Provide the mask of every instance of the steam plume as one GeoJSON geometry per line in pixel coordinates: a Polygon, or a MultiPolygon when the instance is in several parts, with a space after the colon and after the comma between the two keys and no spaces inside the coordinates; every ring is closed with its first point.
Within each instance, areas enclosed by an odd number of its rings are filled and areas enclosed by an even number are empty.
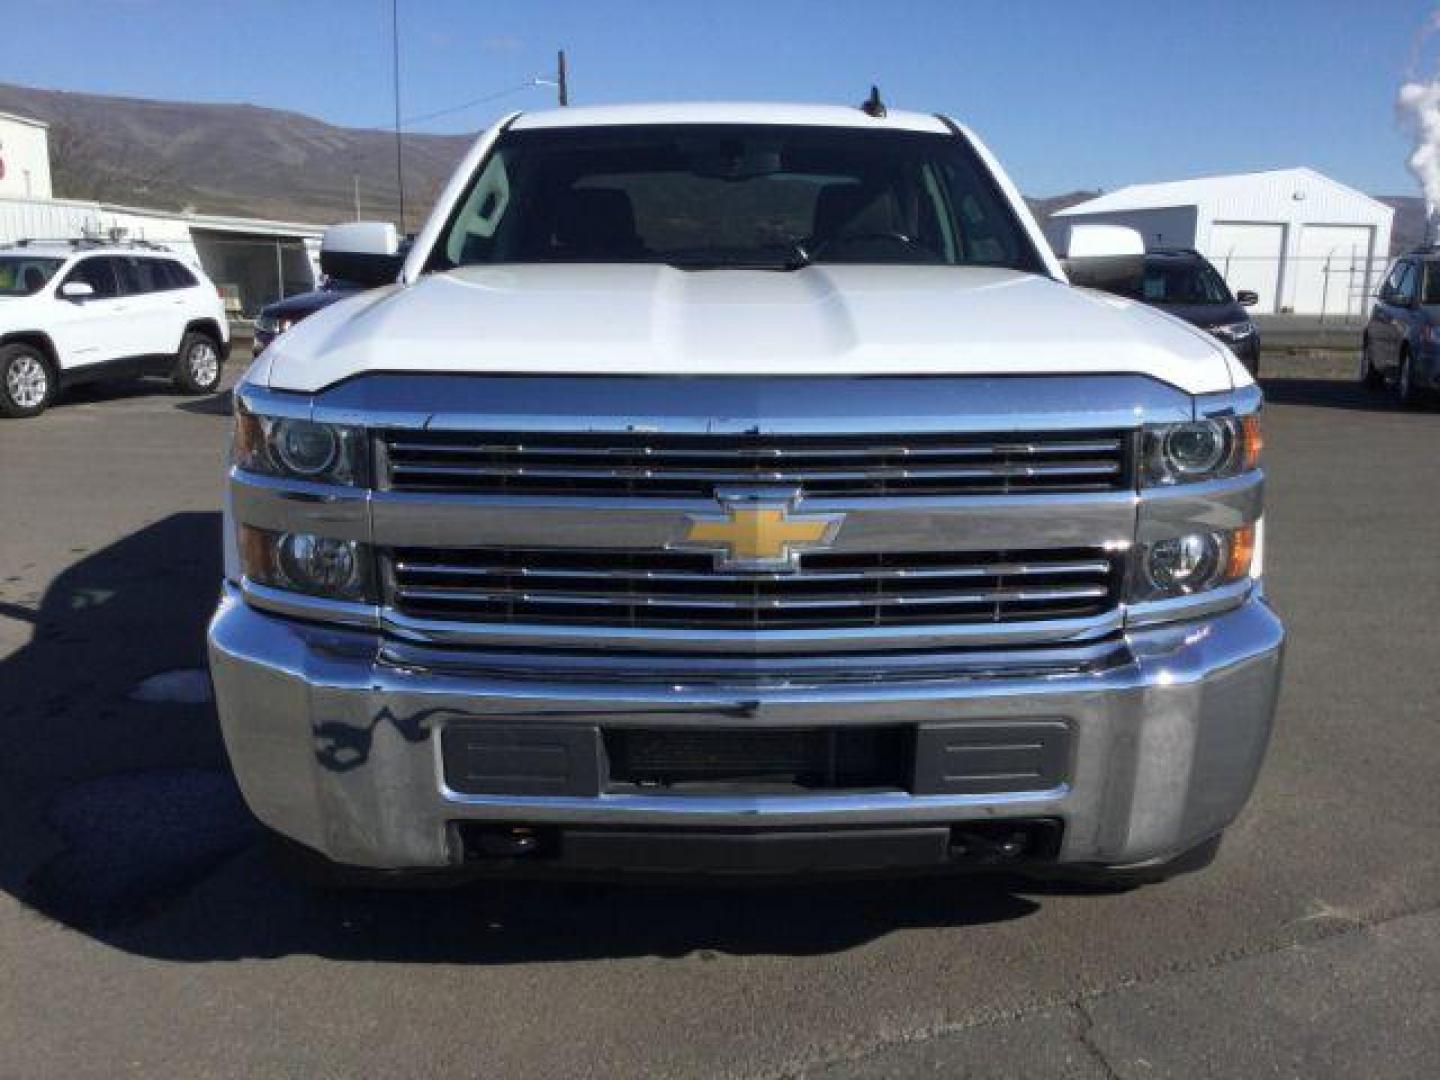
{"type": "Polygon", "coordinates": [[[1426,206],[1427,240],[1430,240],[1437,212],[1440,208],[1440,75],[1422,80],[1417,73],[1422,49],[1427,39],[1440,30],[1440,10],[1430,15],[1416,41],[1410,64],[1409,79],[1401,86],[1397,96],[1396,109],[1402,124],[1414,137],[1414,148],[1407,161],[1407,165],[1422,187],[1426,206]]]}

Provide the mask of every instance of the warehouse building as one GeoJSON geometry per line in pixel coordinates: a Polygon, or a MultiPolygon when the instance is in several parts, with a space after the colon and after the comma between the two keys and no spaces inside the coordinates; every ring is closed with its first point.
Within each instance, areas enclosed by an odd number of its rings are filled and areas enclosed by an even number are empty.
{"type": "Polygon", "coordinates": [[[0,198],[49,198],[52,193],[50,165],[48,147],[48,125],[40,121],[0,112],[0,198]]]}
{"type": "Polygon", "coordinates": [[[1056,213],[1055,223],[1101,222],[1127,225],[1141,232],[1148,248],[1195,248],[1218,268],[1233,291],[1253,290],[1260,298],[1255,311],[1355,317],[1366,309],[1366,298],[1378,288],[1388,260],[1393,209],[1309,168],[1299,168],[1128,186],[1056,213]]]}
{"type": "Polygon", "coordinates": [[[197,262],[222,290],[233,317],[252,318],[264,304],[314,287],[322,226],[187,212],[174,212],[87,201],[53,198],[47,124],[0,112],[0,244],[28,238],[51,239],[143,240],[163,245],[197,262]]]}

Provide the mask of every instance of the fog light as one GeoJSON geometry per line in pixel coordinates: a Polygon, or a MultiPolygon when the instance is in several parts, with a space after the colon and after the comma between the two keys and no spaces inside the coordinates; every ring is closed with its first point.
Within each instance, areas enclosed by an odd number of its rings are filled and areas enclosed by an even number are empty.
{"type": "Polygon", "coordinates": [[[303,533],[285,534],[241,525],[239,539],[242,570],[246,578],[259,585],[340,600],[364,601],[369,580],[367,549],[356,542],[303,533]]]}
{"type": "Polygon", "coordinates": [[[282,576],[302,591],[333,595],[348,595],[359,591],[359,564],[353,543],[309,534],[290,534],[282,537],[278,547],[278,568],[282,576]]]}
{"type": "Polygon", "coordinates": [[[1149,549],[1147,560],[1147,573],[1153,585],[1164,592],[1176,594],[1188,594],[1210,587],[1214,582],[1221,567],[1221,542],[1214,534],[1192,534],[1158,542],[1149,549]]]}

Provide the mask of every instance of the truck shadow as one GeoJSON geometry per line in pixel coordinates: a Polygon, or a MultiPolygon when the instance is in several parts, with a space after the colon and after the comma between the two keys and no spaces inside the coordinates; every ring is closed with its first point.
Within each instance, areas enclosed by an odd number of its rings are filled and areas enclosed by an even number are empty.
{"type": "Polygon", "coordinates": [[[193,961],[306,954],[377,961],[515,963],[618,957],[735,954],[809,955],[843,950],[908,927],[957,927],[1015,919],[1037,910],[1037,887],[1007,878],[930,878],[769,886],[480,884],[447,891],[323,893],[297,884],[274,871],[228,769],[205,675],[203,636],[220,580],[220,521],[217,513],[182,513],[163,519],[102,550],[86,555],[54,579],[35,608],[11,602],[0,613],[30,627],[30,642],[0,663],[0,735],[7,750],[0,771],[0,886],[39,913],[113,946],[148,957],[193,961]]]}

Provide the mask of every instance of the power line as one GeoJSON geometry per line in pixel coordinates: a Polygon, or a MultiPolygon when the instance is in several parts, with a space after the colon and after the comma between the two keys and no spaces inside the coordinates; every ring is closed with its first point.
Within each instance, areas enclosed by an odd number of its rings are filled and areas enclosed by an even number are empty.
{"type": "Polygon", "coordinates": [[[403,122],[407,125],[415,125],[457,113],[520,91],[537,87],[555,85],[553,80],[536,77],[520,83],[456,105],[408,118],[403,122]]]}

